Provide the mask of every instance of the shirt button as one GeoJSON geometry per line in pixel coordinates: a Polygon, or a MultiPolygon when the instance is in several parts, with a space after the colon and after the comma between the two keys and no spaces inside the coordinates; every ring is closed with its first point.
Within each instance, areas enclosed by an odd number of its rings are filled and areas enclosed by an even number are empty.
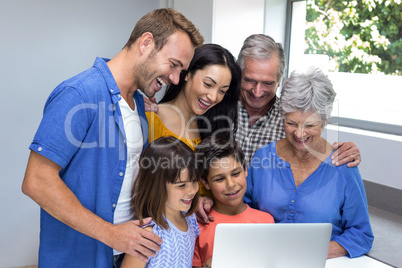
{"type": "Polygon", "coordinates": [[[42,147],[39,147],[38,150],[39,152],[42,151],[42,147]]]}
{"type": "Polygon", "coordinates": [[[290,201],[293,203],[296,201],[294,200],[290,201]]]}
{"type": "Polygon", "coordinates": [[[113,204],[112,207],[115,208],[116,206],[116,204],[113,204]]]}
{"type": "Polygon", "coordinates": [[[113,92],[113,89],[110,89],[110,92],[113,92]]]}
{"type": "Polygon", "coordinates": [[[120,171],[119,176],[123,176],[123,172],[121,172],[120,171]]]}
{"type": "Polygon", "coordinates": [[[123,140],[124,143],[126,143],[126,140],[123,140]]]}

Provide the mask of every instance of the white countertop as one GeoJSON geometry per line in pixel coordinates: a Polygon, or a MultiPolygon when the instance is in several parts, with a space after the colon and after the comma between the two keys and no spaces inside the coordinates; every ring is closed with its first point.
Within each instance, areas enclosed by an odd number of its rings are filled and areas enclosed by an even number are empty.
{"type": "Polygon", "coordinates": [[[364,255],[360,257],[354,258],[351,259],[345,256],[337,258],[327,260],[325,268],[391,268],[393,267],[364,255]]]}

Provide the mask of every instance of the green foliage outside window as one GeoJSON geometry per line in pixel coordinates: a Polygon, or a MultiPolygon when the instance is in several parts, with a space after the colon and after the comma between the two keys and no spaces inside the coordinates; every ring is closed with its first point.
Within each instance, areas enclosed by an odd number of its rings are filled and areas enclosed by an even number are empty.
{"type": "Polygon", "coordinates": [[[306,45],[305,54],[324,54],[329,56],[330,62],[330,71],[348,72],[357,73],[381,73],[393,75],[402,75],[402,61],[401,57],[402,47],[402,11],[401,0],[365,0],[355,1],[323,0],[307,0],[307,6],[306,29],[305,37],[306,45]]]}

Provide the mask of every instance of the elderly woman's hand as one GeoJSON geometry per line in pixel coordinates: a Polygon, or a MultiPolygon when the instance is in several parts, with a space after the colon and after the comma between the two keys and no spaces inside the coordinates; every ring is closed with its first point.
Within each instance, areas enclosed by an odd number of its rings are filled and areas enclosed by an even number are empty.
{"type": "Polygon", "coordinates": [[[348,167],[355,167],[359,165],[361,161],[361,157],[360,152],[357,146],[352,142],[336,142],[333,144],[333,148],[337,150],[331,155],[332,163],[333,164],[337,166],[344,165],[346,162],[348,167]]]}
{"type": "Polygon", "coordinates": [[[347,254],[349,254],[348,253],[344,247],[343,247],[338,243],[334,241],[330,241],[329,248],[327,256],[327,259],[335,258],[343,256],[347,254]]]}

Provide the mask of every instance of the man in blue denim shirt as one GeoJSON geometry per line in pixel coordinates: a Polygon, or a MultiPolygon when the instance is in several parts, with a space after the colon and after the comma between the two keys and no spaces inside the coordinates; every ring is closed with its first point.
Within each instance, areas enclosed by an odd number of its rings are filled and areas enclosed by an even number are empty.
{"type": "MultiPolygon", "coordinates": [[[[41,225],[39,259],[39,267],[113,267],[113,250],[130,254],[145,261],[148,256],[154,256],[162,242],[159,237],[140,228],[138,221],[127,219],[124,223],[116,224],[116,207],[119,207],[121,193],[129,191],[123,182],[127,179],[126,173],[133,166],[130,162],[129,133],[135,133],[141,142],[138,148],[140,153],[147,144],[148,127],[145,115],[143,97],[137,90],[138,88],[150,98],[165,85],[179,82],[180,72],[188,67],[196,47],[202,45],[203,38],[191,22],[178,12],[171,9],[159,9],[149,13],[138,21],[127,43],[120,53],[110,60],[97,58],[93,67],[61,83],[50,95],[45,105],[43,118],[30,147],[31,151],[22,188],[23,192],[29,196],[41,206],[41,225]],[[130,124],[126,124],[123,110],[136,113],[138,127],[129,129],[130,124]]],[[[123,211],[126,216],[130,212],[123,211]]]]}

